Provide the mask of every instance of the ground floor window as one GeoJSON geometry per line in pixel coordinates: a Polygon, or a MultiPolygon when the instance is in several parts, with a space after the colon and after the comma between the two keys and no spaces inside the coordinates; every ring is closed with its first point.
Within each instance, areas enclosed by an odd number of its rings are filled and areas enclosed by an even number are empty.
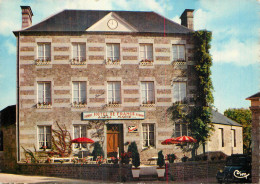
{"type": "MultiPolygon", "coordinates": [[[[87,137],[87,129],[86,125],[74,125],[74,139],[82,137],[87,137]]],[[[87,144],[85,143],[74,143],[74,148],[77,149],[87,148],[87,144]]]]}
{"type": "Polygon", "coordinates": [[[175,137],[186,136],[190,135],[189,134],[188,124],[186,123],[175,123],[175,137]]]}
{"type": "Polygon", "coordinates": [[[51,149],[51,126],[38,126],[38,146],[40,147],[37,147],[41,150],[51,149]]]}
{"type": "Polygon", "coordinates": [[[142,125],[143,137],[143,147],[151,147],[149,146],[154,147],[155,145],[155,131],[154,124],[144,124],[142,125]]]}

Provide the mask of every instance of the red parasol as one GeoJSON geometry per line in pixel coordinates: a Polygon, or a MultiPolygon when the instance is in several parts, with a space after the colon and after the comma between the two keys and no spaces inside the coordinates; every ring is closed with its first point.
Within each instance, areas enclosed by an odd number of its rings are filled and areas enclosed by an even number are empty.
{"type": "Polygon", "coordinates": [[[198,141],[196,139],[190,136],[182,136],[180,137],[174,138],[173,140],[178,142],[179,143],[185,142],[186,143],[195,143],[198,141]]]}
{"type": "Polygon", "coordinates": [[[173,139],[175,138],[170,138],[165,140],[160,144],[167,145],[172,144],[176,144],[181,143],[175,140],[173,139]]]}
{"type": "Polygon", "coordinates": [[[82,137],[78,138],[71,140],[72,143],[93,143],[95,142],[91,139],[85,137],[82,137]]]}
{"type": "MultiPolygon", "coordinates": [[[[73,143],[93,143],[95,142],[91,139],[84,137],[78,137],[80,138],[76,138],[70,141],[73,143]]],[[[83,150],[82,152],[82,159],[83,157],[83,150]]]]}

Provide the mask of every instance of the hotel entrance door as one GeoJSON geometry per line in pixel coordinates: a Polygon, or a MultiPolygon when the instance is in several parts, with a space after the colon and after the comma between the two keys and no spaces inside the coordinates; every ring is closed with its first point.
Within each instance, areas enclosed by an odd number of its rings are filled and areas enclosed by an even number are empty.
{"type": "Polygon", "coordinates": [[[118,150],[120,155],[123,149],[123,126],[119,124],[114,124],[112,125],[107,125],[107,157],[116,157],[118,156],[118,150]]]}

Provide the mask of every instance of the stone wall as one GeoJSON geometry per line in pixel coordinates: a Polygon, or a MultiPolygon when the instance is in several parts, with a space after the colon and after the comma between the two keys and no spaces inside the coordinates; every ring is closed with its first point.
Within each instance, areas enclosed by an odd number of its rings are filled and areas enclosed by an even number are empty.
{"type": "Polygon", "coordinates": [[[106,182],[111,181],[118,182],[131,181],[132,179],[132,173],[131,169],[132,165],[110,164],[104,164],[100,165],[94,164],[82,164],[84,165],[78,164],[42,164],[23,164],[19,163],[17,172],[21,174],[37,175],[57,177],[68,178],[82,179],[91,180],[98,180],[106,182]]]}
{"type": "MultiPolygon", "coordinates": [[[[87,121],[82,121],[82,112],[91,111],[145,111],[147,117],[143,120],[112,120],[108,122],[111,124],[123,124],[123,143],[136,141],[139,149],[141,160],[146,160],[151,157],[157,156],[158,151],[162,149],[165,154],[174,152],[178,154],[182,153],[180,149],[176,149],[176,146],[161,145],[162,141],[172,136],[173,130],[172,122],[170,122],[166,115],[166,111],[173,101],[173,92],[172,81],[187,81],[187,96],[191,102],[196,90],[196,77],[194,71],[193,48],[193,43],[191,35],[170,35],[166,37],[151,35],[105,35],[84,34],[80,35],[21,35],[20,39],[19,66],[19,96],[20,100],[19,105],[19,129],[20,145],[27,149],[33,150],[34,146],[38,149],[37,134],[37,126],[47,125],[57,130],[55,123],[57,120],[60,124],[64,124],[73,137],[73,126],[80,124],[87,124],[87,121]],[[51,82],[51,96],[52,107],[47,109],[37,108],[37,82],[46,81],[51,82]],[[72,106],[72,81],[85,81],[87,85],[86,94],[87,98],[87,102],[86,106],[78,108],[72,106]],[[107,106],[107,81],[117,81],[121,82],[121,98],[122,104],[118,107],[111,107],[107,106]],[[141,81],[154,81],[155,105],[152,107],[142,107],[140,85],[141,81]],[[149,123],[155,125],[155,148],[149,149],[143,152],[142,129],[142,124],[149,123]],[[146,43],[153,44],[154,54],[154,62],[152,66],[140,66],[139,43],[146,43]],[[51,62],[47,65],[37,65],[34,60],[37,59],[37,43],[42,43],[45,42],[51,43],[51,62]],[[82,65],[74,65],[71,63],[72,55],[72,43],[80,43],[86,44],[86,63],[82,65]],[[112,65],[106,64],[106,43],[116,43],[120,44],[120,65],[112,65]],[[185,44],[186,48],[186,66],[174,66],[172,63],[173,59],[172,52],[172,44],[185,44]],[[129,133],[127,127],[129,126],[137,126],[139,132],[135,133],[129,133]]],[[[87,136],[95,141],[100,140],[90,136],[96,129],[87,131],[87,136]]],[[[23,149],[20,149],[21,160],[24,159],[23,149]]],[[[106,139],[104,139],[104,150],[106,153],[106,139]]]]}
{"type": "Polygon", "coordinates": [[[250,107],[250,109],[252,112],[252,182],[255,183],[259,183],[260,181],[260,102],[258,102],[259,104],[258,106],[254,106],[250,107]]]}
{"type": "Polygon", "coordinates": [[[215,177],[217,173],[220,169],[224,169],[225,163],[227,162],[223,161],[202,161],[198,162],[187,162],[179,163],[167,164],[168,169],[168,173],[169,181],[173,176],[173,180],[176,181],[194,180],[204,178],[210,178],[215,177]]]}
{"type": "Polygon", "coordinates": [[[0,164],[2,172],[3,171],[15,171],[17,163],[16,164],[17,159],[16,154],[16,128],[15,124],[12,125],[0,127],[3,132],[3,151],[0,155],[1,164],[0,164]]]}

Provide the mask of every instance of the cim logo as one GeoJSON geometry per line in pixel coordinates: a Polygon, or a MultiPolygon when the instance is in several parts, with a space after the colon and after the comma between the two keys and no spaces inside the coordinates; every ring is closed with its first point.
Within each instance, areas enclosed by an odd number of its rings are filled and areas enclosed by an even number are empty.
{"type": "Polygon", "coordinates": [[[240,172],[242,171],[236,170],[235,170],[233,174],[236,178],[246,178],[247,180],[247,177],[251,174],[244,173],[240,172]]]}

